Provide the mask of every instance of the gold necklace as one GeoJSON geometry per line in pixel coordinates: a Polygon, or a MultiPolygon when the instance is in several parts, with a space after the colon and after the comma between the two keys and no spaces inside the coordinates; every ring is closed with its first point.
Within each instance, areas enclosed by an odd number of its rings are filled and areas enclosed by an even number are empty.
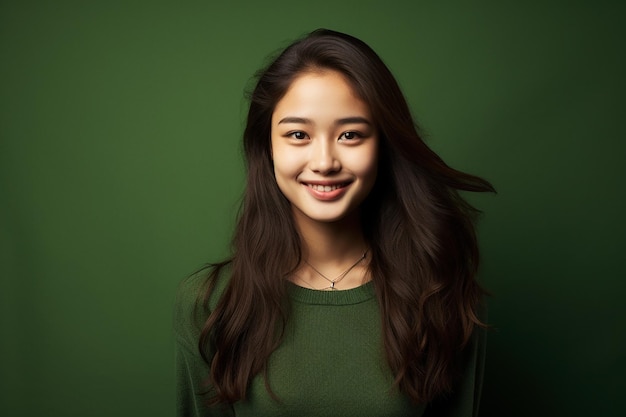
{"type": "Polygon", "coordinates": [[[344,271],[335,278],[331,279],[323,274],[306,260],[305,259],[305,263],[310,266],[313,270],[323,278],[329,282],[330,282],[330,286],[322,289],[325,290],[338,290],[335,288],[335,284],[342,280],[345,276],[361,262],[364,260],[367,254],[367,249],[358,260],[344,271]]]}

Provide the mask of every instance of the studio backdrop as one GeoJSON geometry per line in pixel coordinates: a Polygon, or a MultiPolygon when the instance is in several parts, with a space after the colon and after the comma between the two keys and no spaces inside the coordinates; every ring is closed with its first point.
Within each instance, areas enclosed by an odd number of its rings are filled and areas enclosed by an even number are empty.
{"type": "Polygon", "coordinates": [[[626,340],[624,182],[626,171],[624,8],[620,2],[483,2],[453,6],[441,2],[411,1],[222,2],[61,2],[3,2],[0,6],[0,292],[1,323],[0,406],[1,416],[172,416],[174,411],[172,308],[178,282],[205,263],[225,258],[244,183],[240,141],[246,110],[244,92],[268,55],[309,31],[324,27],[352,34],[371,44],[396,75],[428,142],[451,166],[490,179],[499,194],[468,197],[483,213],[479,228],[482,251],[481,283],[490,291],[490,334],[481,416],[625,416],[626,340]]]}

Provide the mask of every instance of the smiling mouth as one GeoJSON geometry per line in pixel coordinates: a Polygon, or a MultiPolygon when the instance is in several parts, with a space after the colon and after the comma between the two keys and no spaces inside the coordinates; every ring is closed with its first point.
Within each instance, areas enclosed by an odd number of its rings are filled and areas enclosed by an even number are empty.
{"type": "Polygon", "coordinates": [[[321,192],[330,192],[344,187],[348,185],[349,184],[347,181],[346,183],[342,183],[329,185],[313,184],[304,184],[308,187],[316,191],[321,192]]]}

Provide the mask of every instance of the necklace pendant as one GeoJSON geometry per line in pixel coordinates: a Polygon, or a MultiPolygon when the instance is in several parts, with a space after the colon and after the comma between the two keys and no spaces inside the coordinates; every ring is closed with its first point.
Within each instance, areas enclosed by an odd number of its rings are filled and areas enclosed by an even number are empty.
{"type": "Polygon", "coordinates": [[[305,259],[304,262],[310,267],[319,275],[323,278],[331,284],[323,290],[337,291],[337,288],[335,288],[335,283],[341,280],[361,262],[365,258],[367,254],[367,249],[360,258],[353,264],[338,276],[332,280],[322,273],[312,265],[305,259]]]}

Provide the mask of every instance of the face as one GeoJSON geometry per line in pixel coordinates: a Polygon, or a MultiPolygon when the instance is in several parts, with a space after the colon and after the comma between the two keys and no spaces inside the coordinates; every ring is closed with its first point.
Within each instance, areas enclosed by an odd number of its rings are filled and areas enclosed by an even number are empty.
{"type": "Polygon", "coordinates": [[[291,203],[296,221],[309,220],[320,222],[335,222],[357,214],[359,206],[373,188],[377,173],[378,135],[367,104],[356,96],[351,86],[340,73],[333,71],[303,73],[294,80],[284,96],[276,105],[272,118],[271,140],[275,177],[280,190],[291,203]]]}

